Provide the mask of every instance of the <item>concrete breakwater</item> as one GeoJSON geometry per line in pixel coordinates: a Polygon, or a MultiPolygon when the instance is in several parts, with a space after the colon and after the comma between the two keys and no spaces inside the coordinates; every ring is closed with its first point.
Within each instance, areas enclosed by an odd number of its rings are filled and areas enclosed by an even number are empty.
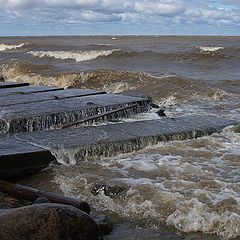
{"type": "Polygon", "coordinates": [[[148,111],[150,108],[151,99],[145,96],[130,96],[132,93],[126,95],[120,94],[108,94],[102,91],[89,90],[85,89],[65,89],[60,88],[43,86],[28,86],[24,83],[14,83],[0,82],[0,104],[1,108],[0,115],[0,173],[3,178],[25,174],[46,167],[51,161],[56,160],[61,163],[66,164],[79,164],[84,160],[90,160],[94,157],[110,157],[119,154],[132,152],[143,148],[149,145],[153,145],[163,141],[176,140],[192,138],[196,138],[204,135],[208,135],[218,131],[229,125],[239,124],[237,121],[198,115],[178,117],[174,119],[168,118],[162,118],[158,120],[150,120],[110,124],[95,126],[85,126],[62,129],[60,128],[65,124],[71,123],[80,119],[123,107],[127,109],[112,113],[100,118],[96,118],[88,123],[100,121],[116,120],[120,118],[125,118],[135,114],[148,111]],[[133,108],[127,108],[133,104],[133,108]]]}
{"type": "Polygon", "coordinates": [[[1,166],[0,170],[1,176],[5,176],[22,172],[30,171],[41,168],[46,167],[50,161],[56,159],[63,164],[80,164],[84,160],[90,160],[95,157],[110,157],[118,154],[131,152],[139,150],[149,145],[153,145],[159,143],[160,141],[181,140],[195,138],[211,134],[220,130],[229,125],[237,124],[236,121],[210,117],[194,115],[195,116],[181,117],[175,119],[167,118],[157,120],[139,121],[106,125],[94,126],[83,126],[75,128],[60,129],[49,131],[45,131],[26,133],[21,133],[10,136],[5,136],[1,138],[0,151],[0,156],[1,166]]]}
{"type": "Polygon", "coordinates": [[[117,119],[124,117],[128,117],[134,114],[150,110],[149,99],[113,94],[107,94],[103,91],[99,91],[82,89],[69,89],[65,90],[54,88],[50,88],[44,87],[44,92],[41,86],[29,86],[27,87],[19,87],[9,91],[10,93],[6,95],[6,91],[2,89],[0,91],[1,108],[0,117],[0,133],[11,133],[36,131],[45,130],[63,125],[64,124],[70,123],[82,118],[115,109],[120,107],[124,107],[134,103],[138,104],[135,108],[113,114],[106,117],[105,120],[117,119]]]}
{"type": "MultiPolygon", "coordinates": [[[[100,91],[82,89],[70,89],[64,90],[60,88],[56,88],[37,86],[27,86],[20,83],[15,85],[4,83],[2,89],[0,84],[1,127],[0,128],[0,174],[1,178],[9,178],[24,175],[41,169],[48,166],[51,161],[53,161],[68,165],[77,164],[81,165],[82,161],[90,161],[94,158],[105,157],[111,157],[123,153],[127,153],[136,151],[151,145],[157,144],[162,141],[181,140],[201,137],[222,130],[225,126],[238,124],[240,122],[215,117],[199,115],[185,116],[174,118],[165,117],[154,120],[107,124],[109,120],[116,120],[142,112],[147,112],[150,108],[150,99],[139,96],[128,96],[116,94],[110,94],[100,91]],[[134,107],[107,115],[101,118],[97,118],[93,121],[104,121],[106,125],[88,126],[81,126],[61,129],[62,125],[70,123],[85,117],[124,107],[132,106],[134,107]]],[[[19,212],[20,219],[29,209],[40,209],[40,218],[44,209],[35,206],[28,208],[24,208],[23,212],[19,212]]],[[[11,222],[14,218],[6,215],[7,221],[11,222]]],[[[52,210],[47,205],[46,210],[52,213],[52,210]]],[[[11,214],[18,214],[19,208],[11,214]]],[[[32,215],[32,219],[37,216],[32,215]]],[[[15,226],[14,220],[12,225],[15,226]]],[[[22,234],[21,230],[18,234],[22,234]]]]}

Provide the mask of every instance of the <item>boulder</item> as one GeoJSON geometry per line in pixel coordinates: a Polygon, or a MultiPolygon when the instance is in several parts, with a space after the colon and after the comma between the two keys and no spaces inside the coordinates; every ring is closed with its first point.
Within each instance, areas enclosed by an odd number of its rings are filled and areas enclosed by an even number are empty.
{"type": "Polygon", "coordinates": [[[68,205],[47,203],[40,204],[35,204],[10,210],[0,215],[0,240],[28,240],[32,239],[37,240],[101,240],[102,238],[98,227],[94,219],[82,211],[74,207],[68,205]]]}
{"type": "Polygon", "coordinates": [[[104,215],[92,215],[92,216],[96,222],[102,235],[106,235],[111,233],[113,229],[113,223],[110,218],[104,215]]]}

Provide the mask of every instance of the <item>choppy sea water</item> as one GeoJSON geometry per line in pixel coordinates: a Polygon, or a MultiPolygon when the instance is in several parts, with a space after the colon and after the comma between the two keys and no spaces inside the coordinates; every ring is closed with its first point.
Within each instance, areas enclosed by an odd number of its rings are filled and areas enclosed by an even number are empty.
{"type": "MultiPolygon", "coordinates": [[[[122,155],[112,158],[97,158],[92,161],[85,161],[80,165],[64,166],[66,165],[52,166],[44,172],[24,181],[25,184],[61,193],[88,201],[95,212],[105,214],[111,217],[115,224],[113,232],[104,239],[164,239],[164,232],[169,232],[181,239],[195,240],[206,239],[240,239],[240,127],[229,127],[219,133],[193,140],[165,142],[131,154],[122,155]],[[123,190],[114,196],[107,196],[103,189],[96,194],[91,193],[93,188],[98,185],[117,186],[123,190]]],[[[139,90],[151,95],[155,102],[166,109],[166,114],[171,117],[183,116],[195,113],[240,120],[240,67],[240,37],[170,36],[84,36],[82,37],[15,37],[0,38],[0,76],[6,81],[17,81],[69,88],[84,88],[104,90],[108,92],[119,92],[129,89],[139,90]]],[[[159,118],[154,109],[149,113],[140,115],[133,119],[124,120],[129,121],[159,118]]],[[[71,157],[71,150],[67,154],[71,157]]]]}

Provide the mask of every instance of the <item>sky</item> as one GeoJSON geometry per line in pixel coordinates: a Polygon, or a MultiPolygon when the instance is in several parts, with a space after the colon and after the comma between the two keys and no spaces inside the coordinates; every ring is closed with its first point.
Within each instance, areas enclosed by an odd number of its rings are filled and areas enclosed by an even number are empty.
{"type": "Polygon", "coordinates": [[[63,35],[223,35],[240,36],[240,0],[138,0],[0,0],[0,36],[24,36],[63,35]]]}

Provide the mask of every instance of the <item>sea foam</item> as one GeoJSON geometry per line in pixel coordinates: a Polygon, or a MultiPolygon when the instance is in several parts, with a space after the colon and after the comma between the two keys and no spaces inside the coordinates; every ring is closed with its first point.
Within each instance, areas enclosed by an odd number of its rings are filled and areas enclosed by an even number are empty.
{"type": "Polygon", "coordinates": [[[200,46],[196,47],[199,48],[201,52],[214,52],[224,49],[224,47],[219,47],[205,46],[200,46]]]}
{"type": "Polygon", "coordinates": [[[22,44],[14,45],[4,44],[0,44],[0,53],[2,51],[11,50],[23,47],[29,44],[27,43],[20,43],[22,44]]]}
{"type": "Polygon", "coordinates": [[[81,62],[86,61],[93,60],[100,56],[107,56],[111,54],[115,51],[118,51],[115,49],[111,50],[103,50],[85,51],[29,51],[28,53],[33,55],[34,56],[42,58],[43,57],[52,57],[56,59],[64,59],[62,60],[68,59],[72,59],[76,61],[77,62],[81,62]]]}

